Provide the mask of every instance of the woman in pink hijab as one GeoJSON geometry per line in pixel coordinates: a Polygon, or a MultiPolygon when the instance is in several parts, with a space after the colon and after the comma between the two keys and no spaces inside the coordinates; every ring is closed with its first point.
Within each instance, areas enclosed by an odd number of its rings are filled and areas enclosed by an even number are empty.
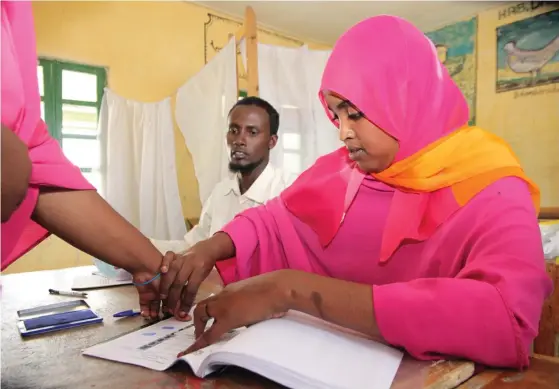
{"type": "Polygon", "coordinates": [[[140,304],[145,315],[157,315],[159,311],[159,281],[149,282],[157,276],[162,259],[159,253],[143,235],[119,215],[101,198],[82,175],[79,169],[66,159],[56,141],[48,135],[46,126],[40,116],[40,100],[37,77],[37,61],[31,3],[18,1],[1,1],[1,81],[2,169],[1,194],[2,217],[1,266],[3,270],[42,241],[52,232],[76,247],[92,255],[131,272],[140,294],[140,304]]]}
{"type": "Polygon", "coordinates": [[[536,335],[543,302],[551,291],[551,283],[546,274],[537,217],[539,190],[526,176],[509,147],[500,139],[480,128],[467,126],[469,114],[465,98],[437,58],[433,44],[414,26],[398,17],[376,16],[355,25],[337,41],[324,71],[320,94],[326,113],[337,126],[345,147],[321,158],[290,187],[263,206],[243,212],[215,236],[193,247],[185,256],[174,259],[162,280],[161,291],[178,318],[184,317],[200,282],[216,264],[227,287],[220,293],[198,304],[193,314],[198,340],[186,352],[209,345],[230,329],[279,316],[292,308],[365,334],[406,351],[418,359],[461,357],[492,366],[523,367],[529,364],[530,345],[536,335]],[[169,286],[186,284],[184,291],[169,286]],[[213,325],[206,329],[206,322],[214,317],[213,325]]]}

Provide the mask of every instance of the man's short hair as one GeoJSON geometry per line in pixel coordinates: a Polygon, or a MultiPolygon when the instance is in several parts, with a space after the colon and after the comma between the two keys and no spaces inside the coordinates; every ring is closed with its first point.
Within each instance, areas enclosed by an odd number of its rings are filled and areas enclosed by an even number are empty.
{"type": "Polygon", "coordinates": [[[242,99],[236,102],[229,112],[229,116],[235,107],[242,106],[256,106],[261,108],[266,111],[269,117],[270,131],[270,135],[277,135],[279,128],[279,114],[275,108],[269,103],[265,100],[255,96],[249,96],[242,99]]]}

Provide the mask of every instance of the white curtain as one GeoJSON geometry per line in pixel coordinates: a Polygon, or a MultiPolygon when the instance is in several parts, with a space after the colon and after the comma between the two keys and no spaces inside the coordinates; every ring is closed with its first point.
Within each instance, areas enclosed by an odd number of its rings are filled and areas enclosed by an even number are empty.
{"type": "Polygon", "coordinates": [[[284,169],[287,173],[298,174],[313,164],[318,157],[339,148],[342,144],[339,140],[337,130],[327,117],[318,97],[322,73],[331,51],[314,51],[305,46],[298,48],[291,48],[262,44],[258,45],[258,64],[260,97],[268,101],[277,109],[280,114],[279,142],[271,154],[271,160],[275,165],[284,169]]]}
{"type": "Polygon", "coordinates": [[[228,175],[228,166],[229,158],[226,145],[227,121],[228,112],[237,100],[236,47],[234,37],[205,67],[178,90],[176,100],[175,118],[185,140],[186,145],[192,156],[193,164],[199,187],[200,201],[205,202],[216,184],[228,175]]]}
{"type": "Polygon", "coordinates": [[[124,217],[148,237],[158,239],[182,239],[186,231],[180,200],[177,179],[173,125],[170,98],[154,103],[146,103],[131,101],[117,95],[107,88],[103,98],[99,121],[100,133],[105,152],[103,169],[104,173],[104,189],[106,200],[124,217]]]}

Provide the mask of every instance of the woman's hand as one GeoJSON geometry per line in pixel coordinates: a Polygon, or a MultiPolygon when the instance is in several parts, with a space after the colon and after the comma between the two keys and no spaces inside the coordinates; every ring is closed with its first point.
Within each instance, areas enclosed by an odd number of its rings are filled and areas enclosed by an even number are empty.
{"type": "Polygon", "coordinates": [[[160,297],[164,302],[164,310],[174,314],[177,319],[182,320],[190,320],[189,313],[201,284],[206,278],[212,270],[215,264],[218,259],[215,254],[212,245],[207,240],[198,243],[184,253],[176,254],[172,252],[167,252],[164,257],[161,267],[162,277],[160,285],[160,297]]]}
{"type": "Polygon", "coordinates": [[[181,356],[205,347],[218,341],[228,331],[268,319],[281,317],[287,312],[289,304],[289,294],[288,289],[284,287],[284,283],[281,270],[257,276],[235,283],[227,285],[219,294],[210,297],[198,303],[194,311],[194,320],[196,341],[185,351],[177,356],[181,356]],[[206,323],[213,318],[213,324],[206,330],[206,323]]]}

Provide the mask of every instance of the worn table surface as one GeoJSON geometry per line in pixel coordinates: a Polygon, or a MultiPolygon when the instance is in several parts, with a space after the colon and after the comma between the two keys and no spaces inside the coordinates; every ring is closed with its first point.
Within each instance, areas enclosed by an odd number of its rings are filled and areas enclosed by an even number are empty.
{"type": "MultiPolygon", "coordinates": [[[[185,364],[179,364],[165,372],[158,372],[135,366],[82,356],[80,350],[139,327],[145,323],[141,317],[114,319],[111,314],[138,306],[135,288],[128,286],[88,291],[87,303],[104,318],[105,323],[22,339],[16,326],[17,310],[74,299],[70,297],[48,295],[49,287],[68,291],[75,276],[91,274],[93,267],[82,267],[61,270],[14,274],[1,277],[2,321],[1,387],[8,389],[76,389],[86,388],[105,389],[140,389],[144,388],[173,389],[187,389],[282,388],[272,382],[242,369],[230,368],[206,381],[196,378],[185,364]]],[[[466,381],[460,388],[465,389],[497,389],[506,388],[500,383],[508,383],[507,389],[559,389],[559,362],[555,360],[535,359],[532,368],[522,373],[495,371],[486,371],[468,380],[474,374],[474,365],[469,362],[420,362],[407,358],[401,366],[392,389],[451,389],[466,381]],[[467,386],[477,378],[477,383],[467,386]]],[[[201,288],[201,294],[205,295],[220,290],[215,276],[201,288]]]]}

